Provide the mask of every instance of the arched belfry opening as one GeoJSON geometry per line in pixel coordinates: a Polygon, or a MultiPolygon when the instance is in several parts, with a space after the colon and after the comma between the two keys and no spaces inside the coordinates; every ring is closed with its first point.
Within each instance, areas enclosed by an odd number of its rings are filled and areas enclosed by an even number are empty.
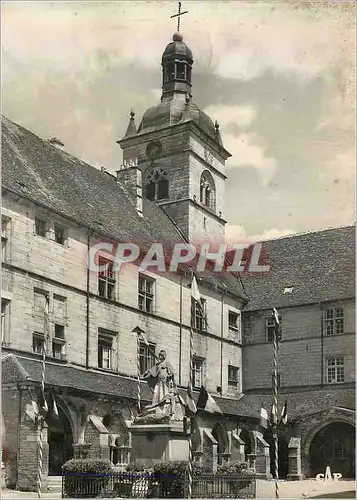
{"type": "Polygon", "coordinates": [[[324,473],[327,465],[330,465],[331,471],[341,473],[344,478],[355,478],[355,430],[354,426],[346,422],[339,422],[333,422],[322,427],[314,436],[311,442],[309,451],[310,471],[310,475],[313,477],[320,473],[324,473]]]}
{"type": "Polygon", "coordinates": [[[157,201],[167,199],[169,198],[169,177],[167,171],[159,166],[156,166],[150,169],[146,177],[145,184],[145,194],[146,198],[152,201],[157,201]]]}
{"type": "Polygon", "coordinates": [[[200,183],[200,202],[205,206],[211,210],[215,212],[216,202],[216,194],[215,183],[213,178],[211,174],[207,169],[201,174],[200,183]]]}
{"type": "Polygon", "coordinates": [[[61,475],[62,471],[62,467],[65,462],[73,458],[73,433],[71,424],[69,418],[64,410],[58,405],[58,417],[51,412],[46,420],[48,427],[49,462],[49,475],[61,475]]]}

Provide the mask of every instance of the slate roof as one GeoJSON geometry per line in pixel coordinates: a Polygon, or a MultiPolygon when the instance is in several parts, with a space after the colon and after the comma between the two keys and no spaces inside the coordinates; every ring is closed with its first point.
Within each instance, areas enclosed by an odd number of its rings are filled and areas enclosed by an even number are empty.
{"type": "MultiPolygon", "coordinates": [[[[46,362],[46,384],[50,386],[65,388],[92,393],[131,399],[136,399],[137,390],[136,379],[114,374],[108,374],[93,370],[87,370],[69,365],[46,362]]],[[[305,414],[334,407],[335,406],[355,410],[355,389],[341,386],[334,386],[325,388],[312,389],[291,393],[279,395],[279,408],[287,399],[289,420],[293,419],[305,414]]],[[[3,384],[25,381],[40,383],[41,379],[41,369],[42,365],[40,360],[24,356],[17,356],[13,354],[4,355],[2,362],[2,378],[3,384]]],[[[233,399],[213,396],[224,414],[228,415],[259,419],[262,404],[269,411],[272,399],[270,394],[249,394],[237,399],[233,399]]],[[[151,401],[151,393],[146,383],[142,383],[142,401],[151,401]]],[[[198,395],[196,392],[194,396],[197,402],[198,395]]],[[[185,398],[185,391],[181,390],[182,394],[185,398]]]]}
{"type": "MultiPolygon", "coordinates": [[[[105,236],[113,241],[135,243],[145,250],[154,242],[160,242],[169,248],[176,242],[183,241],[172,221],[164,211],[154,203],[146,199],[143,200],[143,217],[139,216],[123,187],[111,176],[58,148],[8,119],[2,116],[2,187],[47,208],[92,230],[99,236],[105,236]]],[[[207,284],[217,286],[223,281],[233,295],[245,299],[246,297],[239,281],[236,277],[228,274],[217,276],[207,272],[203,277],[207,284]]]]}
{"type": "Polygon", "coordinates": [[[348,226],[281,238],[263,242],[263,249],[270,267],[270,273],[253,275],[242,274],[242,279],[249,301],[245,309],[247,311],[284,307],[327,301],[333,301],[355,297],[355,226],[348,226]],[[285,287],[293,287],[293,292],[289,294],[283,294],[285,287]]]}

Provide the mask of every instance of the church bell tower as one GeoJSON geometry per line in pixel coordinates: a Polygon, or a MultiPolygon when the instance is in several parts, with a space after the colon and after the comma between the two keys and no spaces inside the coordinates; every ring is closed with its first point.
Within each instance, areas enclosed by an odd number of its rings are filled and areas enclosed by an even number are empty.
{"type": "MultiPolygon", "coordinates": [[[[135,114],[132,110],[126,133],[118,143],[123,151],[123,163],[128,166],[134,157],[143,179],[143,197],[157,203],[174,221],[191,242],[200,243],[207,241],[224,242],[225,216],[225,161],[231,156],[223,145],[218,125],[192,101],[192,68],[194,60],[192,52],[186,44],[181,33],[177,31],[163,53],[161,61],[162,69],[162,94],[160,103],[146,110],[137,128],[135,121],[135,114]]],[[[183,15],[179,12],[175,17],[183,15]]]]}

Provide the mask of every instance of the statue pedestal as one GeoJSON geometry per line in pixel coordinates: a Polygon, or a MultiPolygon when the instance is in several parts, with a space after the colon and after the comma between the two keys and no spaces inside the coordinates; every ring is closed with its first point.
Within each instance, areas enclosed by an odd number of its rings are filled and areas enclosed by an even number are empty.
{"type": "Polygon", "coordinates": [[[146,466],[151,467],[155,464],[162,461],[178,461],[183,460],[187,461],[189,457],[188,437],[184,432],[182,421],[173,421],[168,423],[156,424],[144,424],[132,425],[130,429],[132,438],[132,442],[131,463],[136,466],[146,466]]]}

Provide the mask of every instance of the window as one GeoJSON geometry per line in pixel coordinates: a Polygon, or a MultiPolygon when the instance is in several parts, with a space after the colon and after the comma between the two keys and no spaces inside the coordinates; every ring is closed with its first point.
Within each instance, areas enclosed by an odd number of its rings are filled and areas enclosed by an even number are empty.
{"type": "Polygon", "coordinates": [[[46,225],[46,221],[38,217],[35,217],[35,234],[42,237],[46,237],[47,230],[46,225]]]}
{"type": "Polygon", "coordinates": [[[113,262],[112,262],[100,257],[99,260],[99,266],[106,266],[105,270],[100,272],[98,278],[98,293],[100,297],[106,298],[111,300],[115,300],[115,285],[116,281],[113,269],[113,262]]]}
{"type": "Polygon", "coordinates": [[[187,79],[186,78],[186,65],[183,63],[178,63],[180,62],[176,63],[176,79],[183,80],[187,79]]]}
{"type": "MultiPolygon", "coordinates": [[[[280,373],[277,373],[277,384],[278,388],[279,388],[281,384],[281,380],[280,373]]],[[[272,374],[271,385],[273,388],[274,386],[275,381],[274,378],[274,374],[272,374]]]]}
{"type": "Polygon", "coordinates": [[[2,261],[5,262],[8,256],[9,237],[10,219],[6,217],[2,217],[1,233],[2,251],[2,261]]]}
{"type": "Polygon", "coordinates": [[[33,334],[33,340],[32,349],[34,353],[39,354],[43,354],[44,344],[44,335],[38,333],[34,333],[36,334],[33,334]]]}
{"type": "Polygon", "coordinates": [[[67,322],[67,298],[62,296],[55,294],[53,296],[53,320],[60,325],[65,325],[67,322]]]}
{"type": "Polygon", "coordinates": [[[324,315],[325,334],[328,335],[340,334],[344,332],[344,313],[343,308],[333,308],[325,310],[324,315]]]}
{"type": "Polygon", "coordinates": [[[200,388],[203,384],[203,374],[204,364],[204,360],[205,359],[193,357],[192,379],[193,387],[196,388],[200,388]]]}
{"type": "Polygon", "coordinates": [[[343,356],[338,356],[336,357],[327,358],[327,383],[331,384],[338,383],[344,383],[344,360],[343,356]]]}
{"type": "Polygon", "coordinates": [[[65,245],[66,239],[65,230],[62,226],[55,222],[54,225],[54,238],[56,242],[62,245],[65,245]]]}
{"type": "Polygon", "coordinates": [[[139,276],[139,285],[138,302],[138,306],[140,310],[148,312],[153,312],[154,290],[154,280],[151,279],[144,276],[139,276]]]}
{"type": "Polygon", "coordinates": [[[174,63],[169,63],[168,65],[164,67],[164,77],[165,81],[169,81],[174,80],[175,76],[175,67],[174,63]]]}
{"type": "Polygon", "coordinates": [[[98,336],[98,367],[108,369],[113,369],[113,340],[116,334],[116,333],[111,331],[100,328],[98,336]]]}
{"type": "Polygon", "coordinates": [[[168,176],[167,172],[163,169],[159,167],[156,167],[151,170],[147,176],[145,185],[146,187],[146,196],[148,199],[153,201],[158,200],[167,199],[169,196],[169,183],[168,176]]]}
{"type": "Polygon", "coordinates": [[[332,455],[334,459],[342,459],[346,458],[347,455],[345,447],[345,443],[339,439],[334,439],[332,445],[333,451],[333,455],[332,455]]]}
{"type": "Polygon", "coordinates": [[[207,170],[202,173],[200,183],[200,202],[204,205],[212,210],[215,210],[215,186],[213,178],[211,174],[207,170]]]}
{"type": "Polygon", "coordinates": [[[46,302],[46,298],[48,295],[46,291],[38,289],[34,289],[34,316],[39,318],[44,321],[45,308],[46,302]]]}
{"type": "Polygon", "coordinates": [[[155,364],[156,360],[155,355],[155,351],[156,345],[152,343],[149,343],[149,348],[144,342],[140,342],[140,347],[139,345],[140,352],[139,356],[140,368],[140,373],[143,374],[155,364]]]}
{"type": "MultiPolygon", "coordinates": [[[[267,341],[269,342],[273,342],[275,334],[274,332],[275,330],[275,323],[273,317],[268,317],[270,318],[266,318],[266,333],[267,341]]],[[[278,339],[278,340],[282,340],[282,319],[279,315],[278,339]]]]}
{"type": "Polygon", "coordinates": [[[233,311],[229,311],[228,314],[228,320],[229,330],[235,339],[238,340],[240,339],[240,313],[235,312],[233,311]]]}
{"type": "Polygon", "coordinates": [[[52,356],[57,359],[64,359],[65,355],[64,354],[64,342],[59,342],[57,339],[52,341],[52,356]]]}
{"type": "Polygon", "coordinates": [[[5,343],[9,341],[9,317],[10,301],[5,299],[1,299],[1,343],[5,343]]]}
{"type": "Polygon", "coordinates": [[[55,324],[55,330],[54,335],[56,339],[64,339],[65,337],[65,328],[64,326],[59,324],[55,324]]]}
{"type": "Polygon", "coordinates": [[[201,307],[198,303],[194,302],[193,307],[194,314],[193,319],[193,327],[198,330],[202,331],[206,331],[207,327],[206,299],[201,298],[201,307]]]}
{"type": "Polygon", "coordinates": [[[233,388],[238,389],[239,387],[239,367],[228,365],[228,388],[233,388]]]}

